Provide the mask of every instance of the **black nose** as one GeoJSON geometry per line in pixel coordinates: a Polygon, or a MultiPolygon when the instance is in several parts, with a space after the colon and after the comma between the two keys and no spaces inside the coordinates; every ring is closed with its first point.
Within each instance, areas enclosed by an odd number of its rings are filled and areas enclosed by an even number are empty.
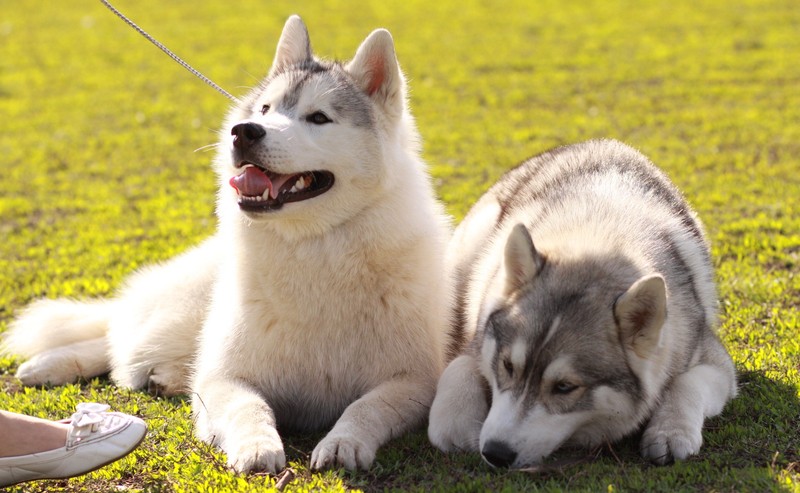
{"type": "Polygon", "coordinates": [[[234,147],[241,150],[245,150],[251,147],[256,142],[262,138],[266,133],[265,129],[260,125],[250,122],[234,125],[230,133],[234,136],[233,143],[234,147]]]}
{"type": "Polygon", "coordinates": [[[500,441],[490,440],[483,447],[481,453],[484,459],[492,466],[500,468],[506,468],[513,464],[518,454],[505,443],[500,441]]]}

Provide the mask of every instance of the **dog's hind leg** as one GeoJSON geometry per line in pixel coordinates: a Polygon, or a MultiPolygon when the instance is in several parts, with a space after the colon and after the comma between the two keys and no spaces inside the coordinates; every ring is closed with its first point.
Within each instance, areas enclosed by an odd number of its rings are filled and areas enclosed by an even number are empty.
{"type": "Polygon", "coordinates": [[[41,385],[45,384],[60,385],[74,382],[80,378],[89,379],[107,373],[110,365],[107,350],[107,338],[99,337],[54,348],[36,354],[20,366],[16,375],[25,385],[41,385]]]}

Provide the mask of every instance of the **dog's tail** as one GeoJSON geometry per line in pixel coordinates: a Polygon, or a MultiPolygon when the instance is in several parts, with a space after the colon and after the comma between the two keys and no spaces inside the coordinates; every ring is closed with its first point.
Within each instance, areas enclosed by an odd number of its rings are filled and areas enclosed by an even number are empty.
{"type": "Polygon", "coordinates": [[[90,301],[84,302],[65,299],[50,300],[46,299],[35,302],[25,309],[17,319],[11,323],[9,330],[5,333],[0,352],[29,358],[46,351],[90,340],[104,337],[108,331],[109,323],[113,310],[113,303],[108,301],[90,301]]]}

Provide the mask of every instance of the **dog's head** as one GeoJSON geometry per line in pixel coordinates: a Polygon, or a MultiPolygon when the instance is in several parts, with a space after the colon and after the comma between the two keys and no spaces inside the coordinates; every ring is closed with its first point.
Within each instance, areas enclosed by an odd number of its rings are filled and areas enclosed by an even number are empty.
{"type": "Polygon", "coordinates": [[[418,148],[414,126],[406,107],[404,79],[398,65],[391,35],[385,30],[376,30],[368,36],[349,63],[328,62],[314,57],[305,25],[296,15],[286,21],[271,69],[264,81],[232,110],[222,137],[225,149],[216,163],[221,186],[218,209],[221,216],[236,215],[250,223],[281,223],[280,227],[302,234],[320,233],[345,221],[364,209],[391,185],[397,161],[416,159],[418,148]]]}
{"type": "Polygon", "coordinates": [[[643,275],[628,260],[614,256],[571,256],[536,250],[527,229],[518,224],[508,238],[501,278],[491,312],[484,316],[484,335],[480,353],[481,371],[492,389],[492,404],[480,435],[481,452],[486,461],[495,466],[522,467],[540,462],[563,444],[593,446],[616,439],[638,428],[648,410],[642,403],[653,401],[648,380],[655,369],[660,335],[666,316],[666,295],[664,279],[658,274],[643,275]]]}

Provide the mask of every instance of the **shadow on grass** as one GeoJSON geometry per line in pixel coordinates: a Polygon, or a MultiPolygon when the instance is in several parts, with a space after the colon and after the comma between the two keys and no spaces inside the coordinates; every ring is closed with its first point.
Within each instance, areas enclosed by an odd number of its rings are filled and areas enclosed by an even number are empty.
{"type": "MultiPolygon", "coordinates": [[[[634,491],[793,491],[800,482],[800,401],[796,387],[789,383],[771,379],[761,372],[743,372],[739,375],[740,395],[727,406],[723,414],[707,421],[704,431],[704,444],[699,455],[671,466],[655,467],[639,457],[637,434],[595,451],[567,450],[558,452],[546,466],[534,472],[525,472],[491,469],[476,454],[444,454],[430,445],[423,429],[391,442],[380,450],[373,468],[365,472],[334,471],[347,487],[371,491],[526,491],[601,490],[634,491]]],[[[161,447],[159,440],[176,440],[183,443],[178,448],[195,452],[205,464],[225,475],[230,472],[214,447],[204,445],[191,438],[191,424],[182,430],[174,430],[175,423],[191,417],[156,416],[151,406],[188,410],[188,397],[153,398],[142,392],[131,392],[115,388],[105,377],[91,382],[82,382],[80,393],[86,397],[92,390],[112,400],[126,401],[131,398],[139,403],[146,419],[151,420],[153,442],[144,454],[159,454],[161,447]]],[[[325,433],[286,435],[284,441],[288,461],[296,468],[295,486],[313,483],[313,474],[307,470],[312,450],[325,433]]],[[[0,376],[0,382],[8,398],[38,401],[46,395],[27,394],[14,377],[7,373],[0,376]]],[[[147,471],[134,481],[140,485],[152,484],[147,471]]],[[[45,394],[62,392],[57,387],[39,389],[45,394]]],[[[258,483],[257,474],[247,477],[249,483],[258,483]]],[[[163,474],[169,475],[173,466],[164,466],[163,474]]],[[[183,462],[180,454],[170,457],[183,462]]]]}
{"type": "MultiPolygon", "coordinates": [[[[391,443],[380,451],[373,469],[364,473],[342,473],[348,485],[368,491],[401,490],[424,491],[546,491],[572,489],[606,490],[611,484],[618,490],[659,491],[691,491],[706,490],[737,491],[792,491],[791,483],[800,484],[800,400],[793,385],[769,378],[760,372],[744,372],[739,374],[740,392],[720,416],[707,420],[704,430],[704,445],[698,455],[671,466],[654,466],[640,457],[638,450],[640,434],[633,435],[613,445],[592,451],[565,450],[558,453],[542,468],[534,472],[526,472],[491,469],[475,454],[443,454],[430,445],[424,431],[415,432],[391,443]]],[[[302,439],[289,438],[289,443],[310,452],[314,444],[302,439]]]]}
{"type": "Polygon", "coordinates": [[[729,463],[734,466],[765,465],[794,467],[800,473],[800,420],[800,399],[798,395],[798,388],[788,383],[769,378],[762,372],[746,371],[739,374],[739,396],[729,404],[722,415],[709,421],[708,426],[713,432],[714,443],[709,445],[730,459],[729,463]]]}

